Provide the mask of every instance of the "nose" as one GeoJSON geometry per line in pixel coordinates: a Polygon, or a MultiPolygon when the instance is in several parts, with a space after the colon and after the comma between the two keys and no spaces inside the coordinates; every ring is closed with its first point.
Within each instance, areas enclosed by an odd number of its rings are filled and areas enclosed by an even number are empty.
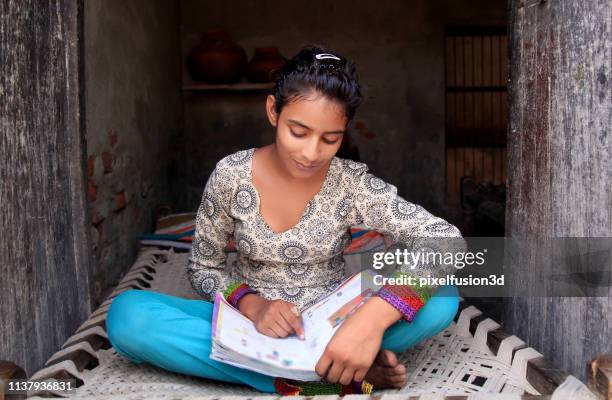
{"type": "Polygon", "coordinates": [[[305,161],[311,164],[316,163],[319,157],[319,142],[318,138],[313,138],[306,142],[302,150],[302,155],[305,161]]]}

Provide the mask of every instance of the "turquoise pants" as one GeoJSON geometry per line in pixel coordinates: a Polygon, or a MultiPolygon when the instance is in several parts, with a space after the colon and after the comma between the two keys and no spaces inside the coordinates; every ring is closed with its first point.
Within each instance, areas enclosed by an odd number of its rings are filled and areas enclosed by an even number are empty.
{"type": "MultiPolygon", "coordinates": [[[[272,377],[212,360],[209,356],[211,351],[211,323],[213,304],[203,300],[191,300],[146,290],[129,290],[117,296],[112,303],[108,312],[106,322],[109,340],[117,352],[135,363],[145,362],[170,371],[232,383],[245,384],[263,392],[276,393],[272,377]]],[[[437,290],[433,297],[420,309],[411,323],[401,320],[388,328],[384,335],[381,347],[399,353],[422,341],[435,335],[448,326],[453,319],[458,309],[458,292],[455,286],[446,286],[437,290]]]]}

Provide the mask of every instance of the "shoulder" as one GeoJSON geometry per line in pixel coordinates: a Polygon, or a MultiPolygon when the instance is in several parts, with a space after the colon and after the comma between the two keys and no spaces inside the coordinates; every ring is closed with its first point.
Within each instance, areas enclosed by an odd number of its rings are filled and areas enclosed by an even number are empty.
{"type": "Polygon", "coordinates": [[[255,148],[240,150],[230,154],[224,157],[216,163],[216,169],[221,170],[246,170],[250,165],[255,148]]]}
{"type": "Polygon", "coordinates": [[[353,185],[354,189],[364,185],[374,184],[376,186],[387,185],[384,181],[373,174],[367,164],[347,159],[337,158],[338,162],[337,163],[341,172],[340,174],[345,182],[349,182],[353,185]]]}
{"type": "Polygon", "coordinates": [[[345,175],[349,177],[358,177],[363,175],[367,173],[369,169],[367,164],[348,159],[338,158],[340,157],[335,157],[338,167],[342,175],[345,175]]]}
{"type": "Polygon", "coordinates": [[[348,159],[337,158],[337,164],[341,173],[338,174],[341,185],[347,191],[356,196],[356,198],[362,199],[366,196],[371,195],[382,195],[388,192],[394,192],[394,187],[371,173],[370,169],[367,164],[348,159]]]}
{"type": "Polygon", "coordinates": [[[230,154],[224,157],[217,162],[215,168],[210,177],[210,179],[214,182],[214,186],[225,191],[231,192],[234,187],[238,185],[240,181],[246,178],[250,168],[250,163],[254,149],[248,149],[246,150],[241,150],[230,154]]]}
{"type": "Polygon", "coordinates": [[[372,173],[367,164],[347,159],[342,159],[338,158],[339,162],[338,163],[341,167],[343,179],[352,191],[361,195],[360,197],[371,195],[376,196],[381,195],[385,196],[397,194],[397,189],[393,184],[389,183],[372,173]]]}
{"type": "Polygon", "coordinates": [[[241,150],[230,154],[224,157],[217,162],[214,173],[223,176],[233,176],[244,179],[250,171],[252,156],[253,158],[254,148],[251,149],[241,150]]]}

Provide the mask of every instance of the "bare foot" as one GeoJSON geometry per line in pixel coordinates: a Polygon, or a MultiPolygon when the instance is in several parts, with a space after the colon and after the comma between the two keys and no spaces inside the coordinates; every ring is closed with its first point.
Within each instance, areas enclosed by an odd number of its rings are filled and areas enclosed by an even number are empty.
{"type": "Polygon", "coordinates": [[[385,349],[379,352],[373,364],[370,368],[365,377],[365,380],[372,384],[375,389],[394,388],[401,388],[406,384],[408,375],[405,365],[399,363],[397,356],[394,352],[385,349]]]}

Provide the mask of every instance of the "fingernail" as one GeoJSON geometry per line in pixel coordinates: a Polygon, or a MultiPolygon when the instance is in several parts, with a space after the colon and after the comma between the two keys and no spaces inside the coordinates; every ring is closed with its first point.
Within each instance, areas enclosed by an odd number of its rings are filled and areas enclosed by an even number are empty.
{"type": "Polygon", "coordinates": [[[292,308],[292,312],[297,316],[299,317],[300,315],[298,310],[296,306],[293,306],[292,308]]]}
{"type": "Polygon", "coordinates": [[[300,334],[299,337],[301,340],[305,340],[305,338],[304,334],[300,334]]]}

